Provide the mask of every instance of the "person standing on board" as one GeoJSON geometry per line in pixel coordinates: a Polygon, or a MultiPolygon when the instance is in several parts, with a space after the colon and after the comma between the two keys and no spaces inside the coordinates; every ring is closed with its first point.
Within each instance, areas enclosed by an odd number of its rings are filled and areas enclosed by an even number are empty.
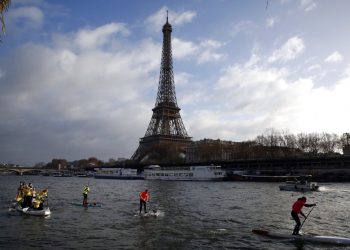
{"type": "Polygon", "coordinates": [[[298,200],[293,204],[291,214],[292,217],[296,223],[295,227],[293,231],[293,235],[300,235],[299,232],[299,231],[301,224],[298,214],[301,214],[306,220],[306,218],[305,214],[301,211],[303,207],[303,206],[308,207],[316,206],[316,204],[306,204],[306,197],[300,197],[302,198],[298,198],[298,200]]]}
{"type": "Polygon", "coordinates": [[[87,207],[88,204],[87,199],[88,194],[90,191],[90,189],[88,185],[85,185],[83,191],[83,206],[87,207]]]}
{"type": "Polygon", "coordinates": [[[144,206],[144,212],[147,213],[146,208],[146,202],[148,201],[149,197],[148,191],[147,188],[144,192],[140,192],[139,196],[140,198],[140,213],[139,211],[140,215],[142,211],[142,206],[144,206]]]}

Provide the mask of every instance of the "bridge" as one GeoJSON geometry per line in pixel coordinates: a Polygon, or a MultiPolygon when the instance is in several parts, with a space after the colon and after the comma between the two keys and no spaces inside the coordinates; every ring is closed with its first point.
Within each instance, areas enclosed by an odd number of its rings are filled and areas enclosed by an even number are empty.
{"type": "Polygon", "coordinates": [[[22,175],[26,173],[29,174],[37,174],[44,173],[49,171],[51,170],[41,168],[25,167],[18,167],[0,166],[0,175],[13,174],[22,175]]]}

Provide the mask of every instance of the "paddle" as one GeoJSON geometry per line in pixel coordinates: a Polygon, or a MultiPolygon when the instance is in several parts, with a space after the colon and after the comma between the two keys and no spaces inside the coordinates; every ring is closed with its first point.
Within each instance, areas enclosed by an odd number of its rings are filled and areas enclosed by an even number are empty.
{"type": "Polygon", "coordinates": [[[157,212],[157,210],[153,208],[153,207],[150,202],[149,200],[148,203],[152,211],[155,213],[157,212]]]}
{"type": "Polygon", "coordinates": [[[314,205],[308,213],[301,225],[299,229],[300,231],[302,227],[307,219],[314,208],[315,207],[314,205]]]}
{"type": "Polygon", "coordinates": [[[48,194],[46,198],[47,207],[49,207],[49,202],[48,201],[49,199],[48,194]]]}

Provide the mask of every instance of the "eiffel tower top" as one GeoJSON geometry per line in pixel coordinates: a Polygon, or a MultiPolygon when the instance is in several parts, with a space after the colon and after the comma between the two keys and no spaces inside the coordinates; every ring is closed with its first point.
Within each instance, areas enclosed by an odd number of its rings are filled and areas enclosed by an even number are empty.
{"type": "Polygon", "coordinates": [[[163,30],[162,28],[163,33],[167,30],[171,32],[172,32],[172,27],[168,21],[168,12],[167,10],[167,15],[166,22],[163,26],[163,30]]]}
{"type": "Polygon", "coordinates": [[[167,19],[165,25],[164,23],[162,31],[163,33],[163,41],[161,67],[159,81],[158,91],[156,103],[156,106],[163,105],[178,107],[176,98],[173,71],[172,58],[172,54],[171,37],[172,27],[168,20],[168,14],[167,19]]]}

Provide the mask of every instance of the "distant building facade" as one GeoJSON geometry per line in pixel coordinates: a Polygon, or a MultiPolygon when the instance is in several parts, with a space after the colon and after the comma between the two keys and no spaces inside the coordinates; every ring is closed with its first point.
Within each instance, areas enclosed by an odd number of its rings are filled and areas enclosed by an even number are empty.
{"type": "Polygon", "coordinates": [[[304,153],[297,149],[285,147],[269,147],[258,145],[253,141],[240,142],[226,141],[218,139],[202,139],[204,140],[195,141],[190,144],[186,149],[186,163],[195,163],[215,161],[247,160],[260,159],[289,158],[287,157],[300,157],[304,155],[304,153]]]}

